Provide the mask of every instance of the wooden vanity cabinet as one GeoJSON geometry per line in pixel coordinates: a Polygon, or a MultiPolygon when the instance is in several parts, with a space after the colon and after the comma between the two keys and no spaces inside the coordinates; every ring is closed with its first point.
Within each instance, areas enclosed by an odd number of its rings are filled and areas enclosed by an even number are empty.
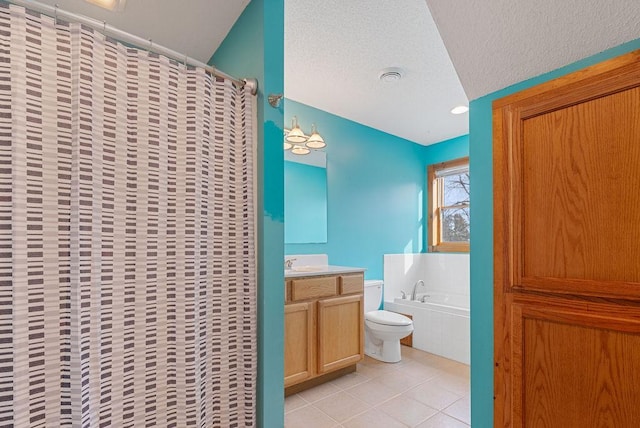
{"type": "Polygon", "coordinates": [[[318,373],[325,373],[355,364],[363,358],[363,294],[325,299],[318,301],[318,325],[317,329],[318,339],[318,373]]]}
{"type": "Polygon", "coordinates": [[[355,364],[364,358],[364,278],[362,273],[353,274],[307,277],[286,280],[287,297],[285,307],[285,394],[291,394],[335,378],[341,375],[355,370],[355,364]]]}
{"type": "Polygon", "coordinates": [[[316,321],[315,308],[316,306],[314,302],[303,302],[297,303],[286,304],[284,319],[285,331],[284,335],[285,339],[285,351],[284,356],[285,376],[284,383],[285,387],[304,381],[313,377],[316,373],[316,321]]]}

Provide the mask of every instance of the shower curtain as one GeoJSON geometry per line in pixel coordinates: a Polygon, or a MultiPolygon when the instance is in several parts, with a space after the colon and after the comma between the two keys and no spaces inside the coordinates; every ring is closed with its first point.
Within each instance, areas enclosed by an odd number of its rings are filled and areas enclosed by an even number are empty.
{"type": "Polygon", "coordinates": [[[255,418],[256,338],[256,280],[253,200],[252,95],[230,82],[159,55],[124,46],[83,25],[64,22],[0,2],[0,426],[30,427],[253,426],[255,418]]]}

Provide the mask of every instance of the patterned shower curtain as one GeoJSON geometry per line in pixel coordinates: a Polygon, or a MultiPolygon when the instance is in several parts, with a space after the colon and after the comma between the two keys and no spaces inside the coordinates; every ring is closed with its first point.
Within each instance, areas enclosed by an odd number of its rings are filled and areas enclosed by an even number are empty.
{"type": "Polygon", "coordinates": [[[84,26],[62,22],[16,6],[0,2],[0,426],[31,427],[253,426],[255,418],[256,335],[256,280],[253,200],[252,95],[234,84],[162,56],[124,46],[84,26]]]}

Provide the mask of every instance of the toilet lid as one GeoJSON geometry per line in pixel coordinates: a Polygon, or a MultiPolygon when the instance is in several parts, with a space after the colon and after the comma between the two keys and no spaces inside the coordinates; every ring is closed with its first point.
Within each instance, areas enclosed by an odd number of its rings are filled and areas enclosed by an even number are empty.
{"type": "Polygon", "coordinates": [[[379,324],[386,325],[408,326],[413,322],[409,318],[400,314],[383,310],[373,311],[367,312],[365,318],[370,321],[379,324]]]}

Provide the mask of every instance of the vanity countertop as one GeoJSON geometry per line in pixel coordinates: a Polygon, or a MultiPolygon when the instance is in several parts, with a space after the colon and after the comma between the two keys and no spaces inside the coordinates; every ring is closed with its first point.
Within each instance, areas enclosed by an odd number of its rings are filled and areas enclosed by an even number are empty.
{"type": "Polygon", "coordinates": [[[290,269],[285,269],[285,278],[293,278],[315,276],[334,275],[338,274],[357,273],[365,272],[366,268],[351,267],[328,265],[318,265],[316,266],[295,266],[290,269]]]}

